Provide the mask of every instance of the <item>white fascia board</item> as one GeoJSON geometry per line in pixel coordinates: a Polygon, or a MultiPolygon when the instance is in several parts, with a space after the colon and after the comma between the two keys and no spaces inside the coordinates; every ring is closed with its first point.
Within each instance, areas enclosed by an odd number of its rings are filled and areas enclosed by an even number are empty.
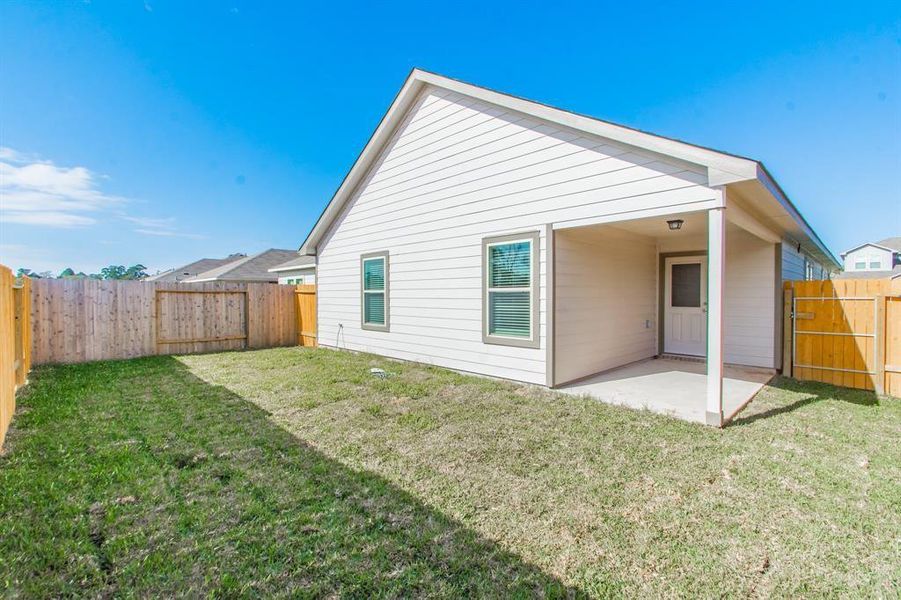
{"type": "Polygon", "coordinates": [[[308,265],[277,267],[271,268],[266,271],[271,272],[275,272],[273,273],[289,271],[310,270],[315,270],[316,266],[315,264],[310,264],[308,265]]]}
{"type": "Polygon", "coordinates": [[[832,262],[835,269],[840,270],[844,267],[840,261],[836,258],[811,227],[793,204],[788,198],[763,165],[759,163],[758,175],[757,179],[769,192],[773,197],[777,199],[790,218],[798,225],[806,236],[817,248],[824,256],[828,260],[832,262]]]}
{"type": "Polygon", "coordinates": [[[750,159],[731,155],[559,109],[528,100],[512,96],[424,71],[414,68],[356,161],[299,250],[300,254],[313,255],[317,254],[317,245],[367,172],[404,117],[407,110],[416,100],[424,87],[428,85],[454,92],[575,130],[585,132],[624,144],[708,168],[709,185],[722,185],[757,178],[758,163],[750,159]]]}
{"type": "Polygon", "coordinates": [[[414,102],[424,84],[416,78],[416,70],[414,70],[404,84],[350,170],[299,250],[301,255],[316,255],[319,241],[342,210],[346,201],[380,154],[382,149],[393,134],[396,127],[403,118],[406,111],[414,102]]]}

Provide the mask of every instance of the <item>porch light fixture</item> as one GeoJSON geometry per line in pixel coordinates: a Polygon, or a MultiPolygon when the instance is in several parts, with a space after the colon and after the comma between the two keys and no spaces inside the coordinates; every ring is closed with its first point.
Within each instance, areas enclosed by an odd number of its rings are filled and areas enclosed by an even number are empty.
{"type": "Polygon", "coordinates": [[[667,221],[668,226],[671,231],[676,231],[681,229],[684,222],[682,219],[674,219],[667,221]]]}

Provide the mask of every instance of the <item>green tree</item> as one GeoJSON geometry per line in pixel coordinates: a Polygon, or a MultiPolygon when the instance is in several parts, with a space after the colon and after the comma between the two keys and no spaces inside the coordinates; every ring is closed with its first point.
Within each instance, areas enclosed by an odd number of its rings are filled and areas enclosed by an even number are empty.
{"type": "Polygon", "coordinates": [[[145,266],[141,264],[137,264],[132,266],[127,269],[125,274],[124,279],[135,280],[139,280],[144,278],[148,276],[145,266]]]}
{"type": "Polygon", "coordinates": [[[112,265],[102,268],[99,275],[101,279],[116,280],[136,280],[141,279],[147,276],[146,267],[140,263],[127,268],[122,265],[112,265]]]}
{"type": "Polygon", "coordinates": [[[101,279],[114,280],[122,279],[126,272],[126,268],[121,265],[111,265],[101,269],[100,273],[101,279]]]}

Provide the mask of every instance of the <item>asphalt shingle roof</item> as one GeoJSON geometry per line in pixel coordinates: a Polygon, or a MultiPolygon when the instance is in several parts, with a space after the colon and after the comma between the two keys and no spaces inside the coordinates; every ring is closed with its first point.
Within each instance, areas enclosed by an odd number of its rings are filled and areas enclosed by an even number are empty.
{"type": "Polygon", "coordinates": [[[315,266],[316,257],[312,256],[296,254],[295,257],[281,264],[272,267],[272,269],[285,270],[292,268],[313,267],[315,266]]]}
{"type": "Polygon", "coordinates": [[[220,259],[208,258],[204,258],[174,269],[169,270],[146,278],[145,281],[171,282],[178,282],[195,276],[199,274],[232,262],[245,256],[242,254],[234,254],[228,257],[220,259]]]}
{"type": "Polygon", "coordinates": [[[190,282],[211,281],[239,281],[262,282],[277,282],[278,278],[277,274],[268,272],[269,269],[288,260],[297,256],[296,250],[270,249],[255,255],[243,257],[199,274],[185,281],[190,282]]]}
{"type": "Polygon", "coordinates": [[[901,237],[890,237],[874,243],[877,245],[885,247],[897,251],[901,251],[901,237]]]}

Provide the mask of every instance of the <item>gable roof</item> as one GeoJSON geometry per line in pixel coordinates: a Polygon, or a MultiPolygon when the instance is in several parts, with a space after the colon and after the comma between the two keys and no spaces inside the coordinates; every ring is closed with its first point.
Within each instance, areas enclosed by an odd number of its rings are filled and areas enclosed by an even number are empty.
{"type": "Polygon", "coordinates": [[[715,186],[751,181],[758,184],[757,194],[766,194],[774,199],[786,214],[777,218],[781,224],[789,223],[786,233],[803,245],[808,251],[837,268],[842,266],[797,210],[760,161],[657,135],[506,94],[418,69],[413,69],[362,151],[299,250],[301,254],[314,255],[320,242],[395,132],[406,114],[426,88],[441,88],[562,126],[698,165],[707,169],[708,185],[715,186]]]}
{"type": "Polygon", "coordinates": [[[870,242],[860,244],[852,248],[841,253],[841,256],[844,257],[850,253],[865,247],[870,246],[889,251],[894,253],[901,252],[901,237],[890,237],[874,243],[870,242]]]}
{"type": "Polygon", "coordinates": [[[211,281],[239,281],[262,282],[277,282],[277,275],[269,273],[269,269],[295,256],[297,252],[293,250],[277,249],[270,249],[255,255],[243,257],[199,274],[183,281],[187,283],[195,283],[211,281]]]}
{"type": "Polygon", "coordinates": [[[309,256],[296,253],[295,257],[287,261],[269,269],[269,272],[281,272],[295,270],[305,268],[314,268],[316,260],[314,256],[309,256]]]}
{"type": "Polygon", "coordinates": [[[201,273],[224,265],[244,257],[246,255],[240,254],[233,254],[228,257],[220,259],[204,258],[174,269],[170,269],[161,273],[145,278],[145,281],[178,282],[195,276],[201,273]]]}

